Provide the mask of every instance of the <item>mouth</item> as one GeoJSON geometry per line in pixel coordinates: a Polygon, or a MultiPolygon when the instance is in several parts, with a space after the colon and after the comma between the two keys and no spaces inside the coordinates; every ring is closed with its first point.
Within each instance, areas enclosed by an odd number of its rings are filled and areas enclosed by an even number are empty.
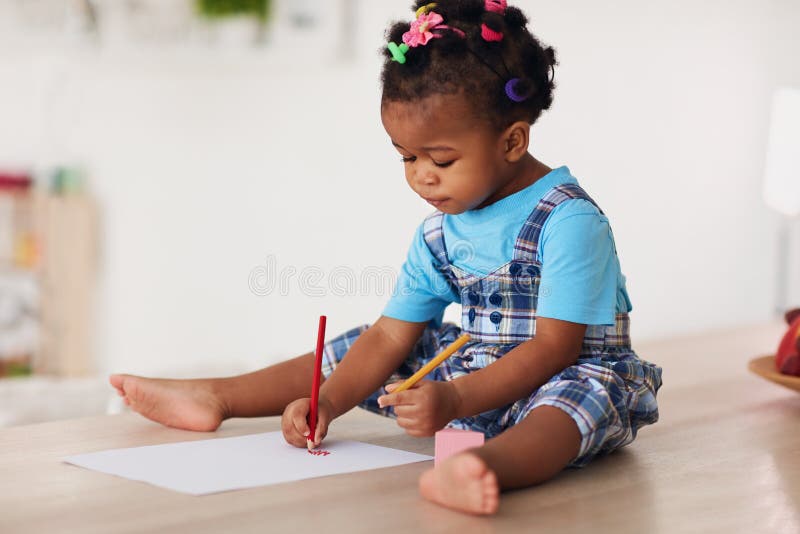
{"type": "Polygon", "coordinates": [[[443,204],[448,200],[447,198],[439,199],[435,199],[423,197],[424,200],[435,207],[437,207],[443,204]]]}

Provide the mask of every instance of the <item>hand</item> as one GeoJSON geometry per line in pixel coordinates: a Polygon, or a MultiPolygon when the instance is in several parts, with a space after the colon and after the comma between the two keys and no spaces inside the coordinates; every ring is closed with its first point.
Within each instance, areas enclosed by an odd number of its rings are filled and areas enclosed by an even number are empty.
{"type": "Polygon", "coordinates": [[[402,383],[398,382],[386,386],[388,394],[377,398],[380,407],[394,406],[398,425],[406,430],[409,435],[419,437],[432,436],[457,416],[461,400],[453,383],[439,381],[423,380],[410,389],[393,394],[390,393],[402,383]]]}
{"type": "MultiPolygon", "coordinates": [[[[310,412],[311,398],[300,398],[287,405],[282,415],[281,428],[286,442],[297,447],[307,448],[309,430],[308,419],[310,412]]],[[[314,447],[318,446],[327,434],[329,424],[332,419],[333,410],[331,404],[321,395],[318,404],[317,423],[313,443],[314,447]]]]}

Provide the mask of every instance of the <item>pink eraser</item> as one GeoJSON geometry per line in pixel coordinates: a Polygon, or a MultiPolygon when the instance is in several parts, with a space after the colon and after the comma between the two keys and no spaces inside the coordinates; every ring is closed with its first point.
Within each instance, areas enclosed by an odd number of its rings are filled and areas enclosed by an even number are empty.
{"type": "Polygon", "coordinates": [[[446,428],[435,433],[435,466],[449,457],[466,449],[480,446],[484,444],[484,434],[480,432],[450,428],[446,428]]]}

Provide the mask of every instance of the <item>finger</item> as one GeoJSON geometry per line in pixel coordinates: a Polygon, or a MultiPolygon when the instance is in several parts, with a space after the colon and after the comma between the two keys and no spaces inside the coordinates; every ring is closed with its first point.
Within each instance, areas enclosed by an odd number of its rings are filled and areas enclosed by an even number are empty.
{"type": "Polygon", "coordinates": [[[120,374],[111,374],[108,378],[110,384],[117,389],[122,389],[123,384],[124,380],[124,375],[120,374]]]}
{"type": "Polygon", "coordinates": [[[294,446],[300,448],[307,448],[307,439],[304,437],[299,435],[295,429],[293,429],[290,443],[294,446]]]}
{"type": "Polygon", "coordinates": [[[303,426],[306,424],[302,415],[302,410],[298,410],[295,406],[289,405],[281,418],[281,427],[285,438],[288,443],[297,447],[305,447],[306,440],[303,436],[303,426]]]}
{"type": "Polygon", "coordinates": [[[310,429],[305,415],[296,414],[292,416],[292,423],[298,434],[306,437],[310,434],[310,429]]]}
{"type": "Polygon", "coordinates": [[[306,439],[298,434],[297,430],[291,424],[287,431],[284,431],[284,436],[286,440],[290,445],[300,448],[306,448],[306,439]]]}
{"type": "Polygon", "coordinates": [[[414,415],[416,411],[416,407],[409,405],[400,405],[394,407],[395,416],[405,418],[409,418],[414,415]]]}
{"type": "Polygon", "coordinates": [[[422,430],[420,423],[417,419],[411,418],[397,418],[398,427],[399,426],[404,429],[407,434],[414,437],[423,437],[431,434],[426,434],[424,430],[422,430]]]}
{"type": "Polygon", "coordinates": [[[314,446],[318,446],[321,442],[324,436],[324,435],[320,427],[318,426],[315,432],[313,443],[314,446]]]}
{"type": "Polygon", "coordinates": [[[289,411],[285,412],[281,422],[282,429],[285,440],[290,444],[297,447],[305,447],[306,439],[302,436],[300,431],[296,428],[295,417],[289,411]]]}
{"type": "Polygon", "coordinates": [[[378,398],[378,403],[381,408],[388,406],[396,406],[404,404],[412,404],[414,394],[407,390],[401,392],[382,396],[378,398]]]}
{"type": "Polygon", "coordinates": [[[281,430],[283,434],[285,440],[290,444],[294,445],[293,441],[295,437],[295,430],[290,418],[288,416],[285,412],[281,420],[281,430]]]}
{"type": "Polygon", "coordinates": [[[125,396],[124,385],[124,375],[119,374],[109,375],[109,382],[115,389],[120,396],[125,396]]]}
{"type": "Polygon", "coordinates": [[[323,419],[319,419],[316,430],[314,440],[314,445],[319,445],[324,438],[327,434],[328,426],[328,421],[323,419]]]}
{"type": "Polygon", "coordinates": [[[413,417],[398,417],[397,422],[398,426],[405,429],[411,429],[419,427],[419,420],[413,417]]]}
{"type": "MultiPolygon", "coordinates": [[[[384,388],[388,393],[395,391],[402,385],[407,381],[403,380],[386,385],[384,388]]],[[[421,380],[416,383],[408,387],[404,391],[411,391],[417,389],[423,385],[427,380],[421,380]]]]}
{"type": "Polygon", "coordinates": [[[389,384],[384,387],[385,390],[390,393],[390,392],[394,390],[398,387],[404,382],[402,381],[398,381],[389,384]]]}

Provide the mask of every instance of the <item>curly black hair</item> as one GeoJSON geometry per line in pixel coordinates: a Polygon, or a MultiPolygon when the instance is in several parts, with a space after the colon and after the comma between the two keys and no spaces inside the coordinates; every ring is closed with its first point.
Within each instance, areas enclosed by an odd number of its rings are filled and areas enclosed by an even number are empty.
{"type": "MultiPolygon", "coordinates": [[[[452,30],[435,30],[441,37],[432,39],[425,45],[412,48],[405,53],[406,61],[402,64],[394,60],[388,48],[383,49],[384,63],[381,76],[382,86],[382,102],[406,102],[420,99],[436,94],[463,94],[473,106],[478,117],[487,119],[498,131],[521,119],[533,124],[552,103],[554,86],[553,77],[556,60],[554,49],[541,43],[527,28],[528,19],[518,8],[509,6],[503,14],[485,10],[485,0],[438,0],[433,10],[443,17],[445,25],[462,31],[464,35],[452,30]],[[506,95],[505,86],[511,78],[520,78],[515,87],[515,94],[529,96],[523,102],[515,102],[506,95]],[[484,24],[493,31],[503,33],[501,41],[485,41],[480,30],[484,24]]],[[[391,24],[386,33],[387,41],[402,44],[402,35],[410,29],[410,22],[396,22],[391,24]]],[[[414,12],[431,2],[419,0],[412,7],[414,12]]]]}

